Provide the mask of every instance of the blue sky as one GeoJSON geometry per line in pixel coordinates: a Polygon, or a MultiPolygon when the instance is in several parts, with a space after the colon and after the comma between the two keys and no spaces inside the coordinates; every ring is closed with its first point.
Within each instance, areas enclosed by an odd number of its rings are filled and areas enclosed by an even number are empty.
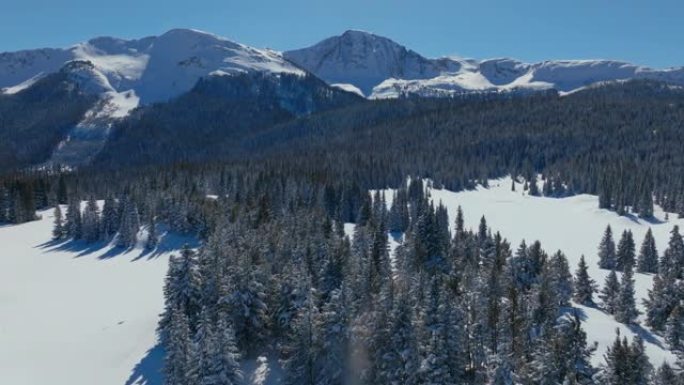
{"type": "Polygon", "coordinates": [[[389,37],[427,56],[457,55],[477,58],[512,57],[524,60],[603,58],[624,60],[655,67],[684,66],[684,2],[680,0],[467,0],[346,0],[342,1],[310,0],[128,0],[106,1],[81,0],[7,0],[0,7],[0,51],[49,46],[67,46],[95,36],[105,35],[129,38],[159,34],[174,27],[195,28],[212,32],[246,44],[283,50],[307,46],[329,36],[339,34],[347,29],[361,29],[389,37]]]}

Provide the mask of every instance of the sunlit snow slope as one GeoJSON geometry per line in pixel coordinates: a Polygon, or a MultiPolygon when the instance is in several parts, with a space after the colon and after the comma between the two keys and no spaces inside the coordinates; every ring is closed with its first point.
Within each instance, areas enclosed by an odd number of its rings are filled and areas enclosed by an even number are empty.
{"type": "MultiPolygon", "coordinates": [[[[42,220],[20,225],[0,227],[0,384],[25,385],[49,384],[58,385],[88,385],[159,384],[159,349],[147,354],[156,344],[155,328],[163,305],[162,288],[168,261],[168,253],[154,253],[144,254],[142,248],[127,252],[104,245],[89,247],[76,243],[51,244],[52,216],[51,211],[41,212],[42,220]]],[[[160,247],[176,247],[169,239],[163,239],[160,247]]]]}

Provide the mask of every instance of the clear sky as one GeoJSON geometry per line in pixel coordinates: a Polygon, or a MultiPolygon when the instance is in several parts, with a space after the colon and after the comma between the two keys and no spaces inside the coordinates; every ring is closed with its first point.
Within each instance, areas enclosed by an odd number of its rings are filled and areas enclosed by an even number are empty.
{"type": "Polygon", "coordinates": [[[426,56],[456,55],[475,58],[512,57],[527,61],[597,58],[618,59],[655,67],[684,66],[684,0],[413,0],[163,0],[1,0],[0,5],[0,51],[11,51],[26,48],[47,47],[61,47],[102,35],[132,38],[158,34],[175,27],[194,28],[215,33],[249,45],[285,50],[307,46],[348,29],[361,29],[389,37],[426,56]]]}

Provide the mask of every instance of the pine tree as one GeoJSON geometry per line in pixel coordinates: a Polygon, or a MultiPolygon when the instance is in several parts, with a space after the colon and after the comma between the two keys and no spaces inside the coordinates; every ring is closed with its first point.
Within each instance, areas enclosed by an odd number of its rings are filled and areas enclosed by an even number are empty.
{"type": "Polygon", "coordinates": [[[684,241],[679,232],[679,227],[675,225],[672,230],[670,239],[668,244],[668,248],[663,253],[659,267],[661,275],[671,277],[674,279],[682,278],[682,269],[684,265],[684,241]]]}
{"type": "Polygon", "coordinates": [[[573,300],[578,303],[587,306],[594,306],[593,294],[596,290],[596,284],[594,280],[590,278],[588,271],[588,267],[585,261],[584,255],[582,255],[575,275],[573,300]]]}
{"type": "Polygon", "coordinates": [[[617,329],[617,335],[612,345],[608,347],[604,356],[605,362],[599,375],[599,383],[603,385],[619,385],[632,384],[629,382],[631,379],[629,372],[630,360],[630,350],[626,340],[622,340],[620,337],[619,329],[617,329]]]}
{"type": "Polygon", "coordinates": [[[596,349],[596,346],[588,346],[586,333],[582,330],[580,316],[575,311],[572,317],[563,317],[558,328],[558,338],[560,338],[560,344],[562,351],[562,355],[561,362],[565,363],[565,369],[563,370],[565,378],[564,384],[571,384],[586,385],[593,384],[593,377],[596,371],[591,364],[591,357],[596,349]]]}
{"type": "Polygon", "coordinates": [[[148,233],[145,245],[146,250],[154,250],[157,246],[159,242],[159,238],[157,232],[157,226],[155,216],[151,214],[150,221],[148,227],[148,233]]]}
{"type": "Polygon", "coordinates": [[[66,215],[66,231],[67,237],[72,239],[77,240],[82,238],[82,220],[80,208],[80,202],[76,200],[72,200],[69,204],[68,209],[66,215]]]}
{"type": "Polygon", "coordinates": [[[658,273],[658,254],[654,237],[653,236],[651,228],[649,228],[642,243],[639,254],[637,265],[637,272],[642,273],[658,273]]]}
{"type": "Polygon", "coordinates": [[[567,259],[561,251],[558,251],[550,258],[549,263],[551,270],[551,277],[558,306],[568,306],[573,293],[573,288],[572,275],[570,272],[567,259]]]}
{"type": "Polygon", "coordinates": [[[87,242],[94,242],[100,239],[100,225],[99,208],[95,199],[92,196],[87,202],[82,216],[83,220],[83,239],[87,242]]]}
{"type": "Polygon", "coordinates": [[[612,270],[606,278],[603,288],[599,297],[602,300],[604,309],[611,314],[615,314],[618,309],[618,298],[621,291],[620,283],[617,276],[615,270],[612,270]]]}
{"type": "Polygon", "coordinates": [[[652,385],[676,385],[680,384],[677,378],[676,374],[672,368],[667,362],[663,362],[663,363],[656,371],[653,377],[652,385]]]}
{"type": "Polygon", "coordinates": [[[669,277],[663,277],[657,273],[653,278],[653,287],[649,289],[647,298],[643,301],[646,308],[646,324],[654,330],[659,331],[664,330],[667,318],[679,300],[674,285],[674,280],[669,277]]]}
{"type": "Polygon", "coordinates": [[[187,385],[193,383],[192,375],[195,371],[193,367],[194,362],[192,344],[190,337],[190,331],[185,311],[176,307],[170,310],[168,335],[164,342],[164,346],[166,354],[164,361],[164,366],[163,370],[165,377],[165,385],[187,385]]]}
{"type": "Polygon", "coordinates": [[[668,317],[666,323],[665,338],[672,350],[682,351],[684,347],[684,312],[679,304],[672,311],[668,317]]]}
{"type": "Polygon", "coordinates": [[[317,309],[313,302],[311,293],[309,297],[299,311],[297,316],[294,321],[292,330],[287,342],[283,348],[283,353],[284,359],[282,364],[284,369],[283,385],[316,385],[317,370],[316,365],[317,354],[320,342],[317,339],[314,320],[317,316],[317,309]]]}
{"type": "Polygon", "coordinates": [[[320,343],[320,351],[317,355],[317,361],[318,375],[315,383],[322,385],[332,385],[344,383],[345,373],[348,369],[346,364],[348,344],[347,337],[347,306],[342,290],[336,289],[331,292],[329,300],[318,314],[315,320],[315,329],[319,334],[317,339],[320,343]]]}
{"type": "Polygon", "coordinates": [[[633,272],[631,268],[627,267],[622,275],[622,280],[620,284],[620,291],[617,300],[615,313],[615,317],[618,322],[629,324],[634,322],[639,314],[636,308],[634,286],[633,272]]]}
{"type": "Polygon", "coordinates": [[[112,238],[118,231],[120,226],[117,203],[113,198],[109,197],[105,200],[102,212],[101,229],[101,235],[103,240],[108,240],[112,238]]]}
{"type": "Polygon", "coordinates": [[[237,348],[235,340],[234,331],[229,321],[227,316],[224,315],[219,317],[216,334],[217,355],[212,363],[212,369],[215,380],[213,384],[218,385],[239,385],[243,383],[244,376],[240,366],[240,355],[237,348]]]}
{"type": "Polygon", "coordinates": [[[117,240],[117,246],[126,248],[135,246],[137,239],[137,234],[140,227],[140,223],[138,210],[134,202],[129,199],[124,199],[119,231],[119,234],[117,240]]]}
{"type": "Polygon", "coordinates": [[[616,268],[616,257],[615,244],[613,240],[611,227],[608,225],[605,230],[604,235],[599,246],[598,257],[599,255],[599,267],[603,269],[612,269],[616,268]]]}
{"type": "Polygon", "coordinates": [[[632,232],[629,230],[625,230],[622,234],[617,250],[616,255],[616,269],[620,270],[631,269],[634,267],[635,259],[635,244],[633,238],[632,232]]]}
{"type": "Polygon", "coordinates": [[[185,313],[185,317],[186,321],[189,325],[190,330],[194,330],[201,307],[201,281],[196,254],[187,244],[182,247],[180,256],[172,255],[169,260],[169,265],[164,287],[165,309],[159,324],[159,333],[163,344],[169,332],[171,320],[172,312],[178,309],[182,309],[185,313]]]}
{"type": "Polygon", "coordinates": [[[646,354],[642,338],[638,335],[636,335],[633,340],[629,350],[629,365],[628,369],[629,375],[628,383],[638,385],[648,385],[651,377],[652,370],[653,370],[646,354]]]}
{"type": "Polygon", "coordinates": [[[60,206],[56,204],[54,211],[54,225],[52,235],[53,233],[53,239],[58,240],[62,239],[66,234],[66,232],[63,220],[62,212],[60,206]]]}

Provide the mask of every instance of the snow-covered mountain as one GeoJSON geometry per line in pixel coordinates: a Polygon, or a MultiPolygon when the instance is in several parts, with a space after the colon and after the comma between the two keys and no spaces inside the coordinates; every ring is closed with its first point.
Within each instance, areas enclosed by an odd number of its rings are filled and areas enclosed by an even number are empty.
{"type": "Polygon", "coordinates": [[[372,91],[373,87],[390,78],[411,79],[426,79],[433,78],[443,73],[458,72],[462,63],[449,59],[428,59],[413,51],[387,38],[361,31],[349,30],[340,35],[326,39],[311,47],[284,52],[284,57],[313,73],[332,84],[350,84],[361,90],[364,94],[369,95],[372,91]]]}
{"type": "Polygon", "coordinates": [[[478,92],[531,91],[554,89],[563,92],[570,92],[600,82],[634,79],[647,79],[658,80],[678,85],[684,85],[684,68],[658,70],[618,61],[600,60],[580,60],[546,61],[538,63],[525,63],[507,58],[478,61],[455,58],[429,59],[390,40],[367,32],[348,31],[339,36],[328,38],[308,48],[285,52],[283,56],[332,84],[341,83],[348,87],[355,86],[370,98],[389,98],[409,94],[424,96],[447,96],[461,93],[478,92]]]}
{"type": "Polygon", "coordinates": [[[108,137],[112,124],[140,105],[166,101],[187,92],[195,86],[200,78],[252,72],[302,74],[307,73],[287,61],[277,52],[252,48],[206,32],[184,29],[173,29],[157,37],[148,37],[137,40],[126,40],[102,36],[64,49],[39,49],[0,54],[0,90],[6,94],[17,93],[32,86],[36,81],[49,74],[62,71],[86,93],[98,96],[100,101],[94,105],[54,151],[50,159],[50,163],[73,164],[87,162],[100,150],[108,137]]]}
{"type": "Polygon", "coordinates": [[[209,33],[186,29],[174,29],[156,37],[148,37],[137,40],[126,40],[107,37],[101,37],[63,49],[46,49],[30,50],[0,54],[0,87],[6,94],[20,91],[45,74],[56,72],[71,60],[91,62],[93,71],[106,79],[107,87],[116,92],[134,92],[141,103],[164,101],[190,90],[200,77],[256,71],[305,74],[302,70],[285,60],[277,52],[252,48],[209,33]]]}

